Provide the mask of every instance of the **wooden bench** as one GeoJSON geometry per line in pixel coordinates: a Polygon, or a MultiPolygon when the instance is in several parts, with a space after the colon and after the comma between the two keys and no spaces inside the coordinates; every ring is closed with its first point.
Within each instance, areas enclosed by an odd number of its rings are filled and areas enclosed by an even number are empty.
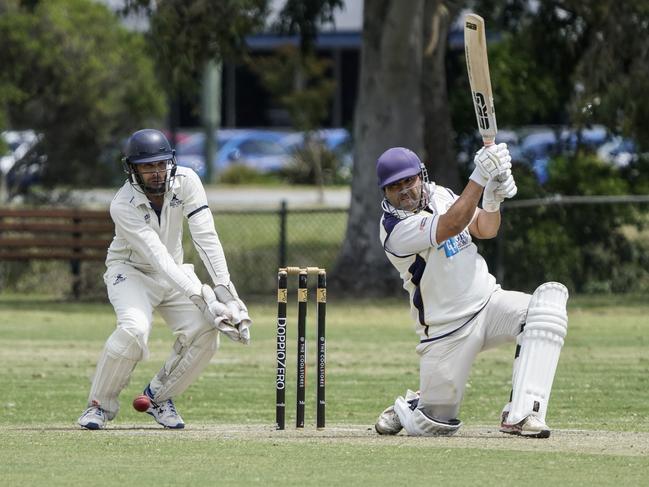
{"type": "Polygon", "coordinates": [[[81,295],[81,261],[105,261],[107,250],[114,235],[114,225],[107,210],[88,210],[73,208],[45,208],[35,209],[13,208],[0,208],[0,261],[61,260],[69,261],[73,279],[72,292],[76,299],[81,295]]]}

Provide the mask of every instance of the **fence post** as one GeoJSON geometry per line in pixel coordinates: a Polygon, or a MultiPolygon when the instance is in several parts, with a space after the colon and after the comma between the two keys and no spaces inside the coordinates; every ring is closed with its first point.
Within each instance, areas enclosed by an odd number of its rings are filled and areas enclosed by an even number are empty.
{"type": "Polygon", "coordinates": [[[286,223],[287,217],[287,204],[286,200],[281,200],[279,214],[280,221],[279,222],[279,263],[278,267],[282,268],[287,266],[287,241],[286,243],[287,235],[286,223]]]}
{"type": "MultiPolygon", "coordinates": [[[[78,259],[71,259],[70,262],[70,267],[73,279],[72,286],[72,293],[75,299],[79,299],[81,292],[81,261],[78,259]]],[[[72,249],[75,254],[80,254],[82,251],[81,244],[80,241],[78,245],[72,249]]],[[[80,240],[82,236],[81,231],[72,233],[73,238],[80,240]]],[[[81,218],[73,218],[73,223],[78,226],[82,225],[81,224],[81,218]]]]}

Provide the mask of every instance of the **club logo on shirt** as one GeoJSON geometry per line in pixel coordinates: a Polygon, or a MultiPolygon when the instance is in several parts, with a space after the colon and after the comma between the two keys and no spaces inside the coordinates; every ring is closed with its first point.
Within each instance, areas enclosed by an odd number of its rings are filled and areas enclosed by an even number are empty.
{"type": "Polygon", "coordinates": [[[115,281],[114,279],[113,286],[114,286],[126,280],[127,279],[124,275],[120,273],[115,276],[115,281]]]}
{"type": "Polygon", "coordinates": [[[170,202],[170,207],[176,207],[182,205],[183,201],[178,198],[177,197],[175,193],[174,193],[170,202]]]}
{"type": "Polygon", "coordinates": [[[144,216],[144,221],[146,224],[150,224],[151,217],[149,213],[146,213],[144,216]]]}
{"type": "Polygon", "coordinates": [[[468,230],[464,230],[464,231],[457,235],[448,239],[442,244],[437,249],[443,249],[447,258],[450,258],[457,254],[462,250],[470,245],[471,241],[470,235],[468,230]]]}

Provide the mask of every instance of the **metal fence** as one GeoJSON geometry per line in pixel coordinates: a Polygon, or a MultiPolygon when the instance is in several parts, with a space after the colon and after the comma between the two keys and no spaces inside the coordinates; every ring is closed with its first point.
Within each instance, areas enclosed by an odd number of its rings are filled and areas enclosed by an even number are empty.
{"type": "MultiPolygon", "coordinates": [[[[508,201],[503,208],[503,221],[498,238],[485,241],[475,241],[493,273],[504,287],[528,292],[544,281],[553,280],[564,282],[574,292],[649,292],[649,196],[559,196],[550,198],[508,201]]],[[[277,267],[285,265],[325,267],[332,272],[344,239],[348,216],[347,208],[311,209],[292,209],[283,205],[275,209],[214,211],[215,224],[224,248],[230,272],[238,290],[247,297],[257,295],[272,296],[276,286],[277,267]]],[[[62,292],[69,288],[69,270],[66,262],[0,262],[0,291],[51,292],[53,281],[62,292]]],[[[103,262],[83,264],[84,297],[106,298],[101,276],[105,269],[103,262]]],[[[199,277],[207,283],[209,278],[186,230],[184,244],[186,261],[194,263],[199,277]]]]}
{"type": "MultiPolygon", "coordinates": [[[[284,201],[278,209],[250,210],[231,210],[214,212],[215,225],[225,252],[231,276],[239,291],[248,295],[266,294],[271,295],[276,286],[277,268],[281,266],[316,266],[332,269],[343,241],[347,222],[347,209],[332,208],[318,209],[288,209],[284,201]]],[[[207,280],[207,276],[192,244],[187,240],[185,244],[185,252],[186,260],[195,264],[197,272],[202,279],[207,280]]]]}
{"type": "MultiPolygon", "coordinates": [[[[505,287],[529,291],[542,282],[553,279],[564,282],[577,292],[622,292],[642,290],[649,285],[649,231],[645,230],[649,225],[649,196],[556,196],[549,198],[511,201],[504,205],[502,226],[498,238],[491,241],[476,241],[492,272],[505,287]]],[[[215,223],[225,250],[232,278],[240,291],[249,294],[270,296],[274,292],[277,266],[287,265],[333,267],[343,242],[347,221],[347,209],[287,209],[285,204],[278,209],[251,211],[215,211],[215,223]]],[[[193,246],[188,242],[185,252],[189,261],[198,262],[193,246]]],[[[196,265],[198,273],[203,272],[202,265],[196,265]]]]}
{"type": "Polygon", "coordinates": [[[572,290],[581,293],[612,292],[616,293],[649,291],[649,195],[586,196],[555,196],[544,198],[508,201],[503,207],[503,221],[497,239],[479,244],[492,272],[503,286],[531,292],[539,283],[550,280],[564,282],[572,290]]]}

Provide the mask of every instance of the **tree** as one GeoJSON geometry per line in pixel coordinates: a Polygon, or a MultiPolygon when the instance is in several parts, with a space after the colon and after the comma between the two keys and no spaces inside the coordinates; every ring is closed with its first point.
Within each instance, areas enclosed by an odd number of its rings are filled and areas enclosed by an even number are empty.
{"type": "Polygon", "coordinates": [[[398,287],[398,277],[386,258],[379,241],[379,225],[381,193],[376,184],[375,163],[380,154],[390,146],[406,146],[421,155],[423,148],[423,115],[421,99],[423,36],[422,16],[424,9],[424,0],[410,1],[407,8],[399,0],[365,0],[363,17],[363,41],[360,72],[360,91],[354,123],[355,145],[351,203],[346,234],[333,279],[337,286],[356,295],[378,295],[393,294],[398,287]]]}
{"type": "Polygon", "coordinates": [[[104,6],[88,0],[52,0],[45,2],[31,2],[30,7],[20,7],[18,3],[5,4],[6,10],[0,18],[0,36],[3,40],[3,47],[0,51],[0,105],[5,107],[9,124],[16,129],[33,129],[42,134],[41,151],[48,156],[42,183],[48,186],[61,183],[73,185],[107,184],[107,175],[118,167],[114,156],[125,136],[148,123],[153,123],[164,113],[166,102],[153,75],[153,65],[145,55],[145,45],[140,35],[126,31],[120,24],[116,16],[104,6]]]}
{"type": "MultiPolygon", "coordinates": [[[[124,13],[136,12],[145,13],[149,19],[150,28],[146,34],[159,76],[171,102],[171,109],[168,123],[174,144],[178,123],[178,106],[182,98],[186,100],[197,97],[202,87],[208,93],[214,86],[201,86],[211,81],[220,68],[215,68],[225,60],[235,63],[245,61],[248,55],[244,37],[262,27],[267,15],[267,0],[125,0],[124,13]],[[211,70],[211,75],[205,76],[211,70]]],[[[206,136],[205,161],[212,161],[213,143],[212,138],[206,136]]],[[[206,122],[204,128],[208,133],[214,129],[212,123],[206,122]]]]}
{"type": "Polygon", "coordinates": [[[147,34],[159,72],[170,94],[174,94],[180,90],[197,91],[203,72],[208,61],[237,60],[244,59],[246,55],[245,36],[262,27],[267,14],[267,0],[125,0],[124,12],[142,12],[148,15],[150,22],[150,28],[147,34]]]}
{"type": "MultiPolygon", "coordinates": [[[[425,0],[423,22],[424,47],[421,83],[422,99],[424,115],[424,158],[430,179],[459,193],[461,189],[460,174],[456,157],[450,105],[448,100],[446,61],[448,53],[447,40],[450,26],[460,10],[460,2],[454,1],[425,0]]],[[[464,97],[469,98],[468,87],[464,97]]]]}
{"type": "Polygon", "coordinates": [[[643,0],[633,0],[622,2],[615,0],[556,0],[545,2],[530,2],[526,0],[479,0],[468,3],[487,15],[492,30],[504,32],[502,41],[492,48],[496,55],[490,59],[499,119],[508,120],[510,124],[525,123],[570,123],[578,126],[593,123],[602,123],[615,132],[633,137],[645,151],[649,147],[649,125],[644,123],[649,107],[649,101],[644,95],[649,88],[649,44],[646,39],[649,34],[649,4],[643,0]]]}

